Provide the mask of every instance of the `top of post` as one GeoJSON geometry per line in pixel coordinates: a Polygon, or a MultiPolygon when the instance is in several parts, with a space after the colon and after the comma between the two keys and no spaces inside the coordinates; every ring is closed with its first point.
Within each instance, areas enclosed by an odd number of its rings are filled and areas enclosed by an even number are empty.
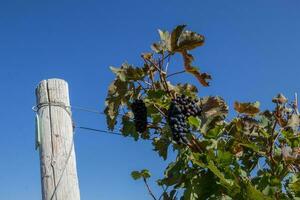
{"type": "Polygon", "coordinates": [[[58,103],[66,106],[70,106],[69,95],[68,83],[65,80],[56,78],[51,78],[53,79],[42,80],[38,85],[36,89],[36,97],[37,105],[41,104],[50,103],[58,103]]]}
{"type": "Polygon", "coordinates": [[[68,84],[64,79],[56,78],[52,78],[48,79],[45,79],[39,82],[37,86],[37,88],[42,84],[45,82],[61,82],[59,83],[64,84],[68,85],[68,84]]]}

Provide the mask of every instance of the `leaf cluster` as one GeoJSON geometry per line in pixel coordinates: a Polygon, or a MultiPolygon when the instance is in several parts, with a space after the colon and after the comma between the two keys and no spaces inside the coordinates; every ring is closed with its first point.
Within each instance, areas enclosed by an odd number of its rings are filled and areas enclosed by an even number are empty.
{"type": "Polygon", "coordinates": [[[209,74],[200,72],[198,68],[191,65],[194,59],[190,51],[204,44],[204,36],[191,31],[185,30],[186,25],[180,25],[170,32],[159,30],[160,40],[151,46],[152,52],[141,54],[143,65],[138,67],[124,63],[120,68],[110,67],[115,76],[115,80],[109,86],[105,110],[108,128],[112,131],[119,123],[122,135],[132,137],[136,140],[148,140],[152,142],[153,148],[163,160],[167,160],[170,151],[176,155],[176,159],[169,163],[162,178],[156,181],[162,189],[162,193],[158,199],[151,191],[146,181],[151,176],[148,170],[136,171],[132,172],[132,177],[136,180],[142,178],[146,184],[153,199],[173,200],[178,199],[184,200],[209,199],[243,199],[247,200],[274,199],[300,199],[300,138],[299,129],[300,121],[297,100],[290,102],[282,93],[273,98],[274,109],[261,111],[259,102],[236,102],[233,106],[238,115],[231,119],[227,118],[229,107],[221,97],[215,96],[203,97],[199,95],[197,87],[188,83],[171,83],[169,77],[185,72],[193,75],[203,87],[207,87],[211,78],[209,74]],[[182,94],[194,98],[200,98],[199,105],[203,109],[200,117],[188,117],[190,132],[187,136],[188,144],[178,144],[173,141],[171,131],[166,119],[167,113],[171,100],[182,94]],[[147,131],[138,134],[134,126],[131,104],[136,99],[141,99],[146,103],[148,120],[147,131]],[[184,62],[183,71],[170,74],[168,72],[170,61],[175,54],[181,55],[184,62]]]}

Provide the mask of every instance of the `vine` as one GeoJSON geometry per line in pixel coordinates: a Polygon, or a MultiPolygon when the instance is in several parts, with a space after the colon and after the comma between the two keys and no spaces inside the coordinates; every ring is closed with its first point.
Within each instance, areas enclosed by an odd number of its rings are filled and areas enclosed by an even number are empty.
{"type": "Polygon", "coordinates": [[[151,46],[153,52],[141,54],[143,65],[138,67],[125,63],[118,68],[110,67],[116,77],[109,87],[108,92],[105,111],[108,128],[113,131],[117,123],[121,125],[121,131],[124,136],[132,136],[136,140],[144,139],[151,140],[155,151],[166,161],[169,149],[173,149],[177,159],[172,161],[164,171],[164,176],[156,182],[162,189],[162,194],[157,197],[152,191],[147,181],[151,176],[149,170],[136,171],[132,172],[133,179],[143,179],[149,193],[153,199],[173,200],[178,199],[188,200],[201,199],[248,199],[252,200],[269,199],[300,199],[300,139],[299,128],[300,122],[297,99],[290,104],[285,96],[280,94],[273,99],[274,110],[261,111],[259,102],[235,102],[234,108],[238,115],[232,119],[227,119],[228,107],[223,99],[217,96],[199,97],[197,86],[187,83],[171,83],[168,78],[184,73],[194,76],[203,87],[208,87],[211,75],[202,72],[193,65],[194,58],[190,51],[204,44],[204,36],[200,34],[186,30],[186,25],[180,25],[170,32],[159,30],[160,40],[151,46]],[[170,62],[177,53],[182,57],[184,65],[182,71],[169,73],[171,66],[170,62]],[[117,118],[122,114],[122,119],[117,118]]]}

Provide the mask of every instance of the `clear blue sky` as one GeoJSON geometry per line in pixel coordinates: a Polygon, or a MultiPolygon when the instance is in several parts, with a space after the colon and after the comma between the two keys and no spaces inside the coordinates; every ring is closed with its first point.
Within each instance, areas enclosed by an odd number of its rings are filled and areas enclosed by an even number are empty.
{"type": "MultiPolygon", "coordinates": [[[[70,86],[71,104],[81,106],[103,109],[106,90],[113,77],[107,66],[112,65],[119,66],[124,60],[137,65],[141,63],[139,56],[141,52],[148,50],[151,43],[157,39],[157,28],[170,29],[179,24],[186,23],[191,29],[206,35],[206,45],[195,52],[196,63],[203,71],[210,72],[213,76],[212,88],[201,89],[200,95],[222,95],[231,107],[234,101],[259,100],[264,108],[271,108],[270,99],[279,92],[283,92],[290,98],[294,92],[300,92],[299,76],[300,72],[300,2],[296,0],[258,0],[246,1],[234,0],[230,1],[194,0],[181,1],[173,0],[133,1],[135,0],[85,1],[66,1],[0,0],[0,81],[1,101],[0,122],[1,126],[0,137],[0,199],[7,200],[41,200],[39,161],[38,153],[34,149],[34,114],[30,109],[35,103],[34,89],[40,80],[55,77],[62,78],[68,81],[70,86]]],[[[131,180],[130,172],[135,169],[149,168],[157,179],[160,175],[161,170],[166,164],[152,152],[150,143],[139,143],[116,136],[99,134],[91,134],[78,130],[75,137],[79,178],[82,200],[133,200],[150,199],[142,183],[131,180]]],[[[75,112],[74,117],[77,124],[96,128],[105,129],[104,116],[75,112]]],[[[177,81],[193,80],[192,76],[177,76],[177,81]]],[[[181,70],[181,62],[169,68],[173,71],[181,70]]]]}

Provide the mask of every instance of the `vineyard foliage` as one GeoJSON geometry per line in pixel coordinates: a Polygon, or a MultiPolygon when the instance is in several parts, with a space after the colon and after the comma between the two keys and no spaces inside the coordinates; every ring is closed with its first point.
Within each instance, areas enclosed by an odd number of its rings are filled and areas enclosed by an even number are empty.
{"type": "Polygon", "coordinates": [[[260,110],[259,102],[235,102],[232,106],[237,115],[229,119],[228,114],[229,108],[223,98],[218,96],[201,96],[196,86],[189,83],[170,83],[170,77],[181,75],[188,78],[193,77],[199,82],[199,87],[208,87],[212,77],[193,65],[194,58],[190,51],[205,44],[205,39],[203,35],[187,30],[185,25],[180,25],[170,32],[159,30],[160,40],[151,46],[151,52],[142,54],[141,58],[143,62],[143,66],[135,66],[125,63],[118,67],[110,67],[115,77],[108,90],[105,111],[108,129],[113,130],[118,126],[125,137],[132,137],[136,140],[148,140],[152,141],[153,149],[162,159],[166,160],[170,152],[176,155],[176,159],[170,162],[164,172],[161,179],[155,181],[162,189],[162,194],[155,196],[146,181],[151,177],[149,170],[134,171],[131,176],[135,179],[143,179],[153,199],[171,200],[240,199],[250,200],[271,199],[300,199],[300,140],[299,127],[300,121],[297,100],[290,101],[281,93],[272,99],[274,110],[260,110]],[[174,70],[169,62],[177,55],[183,58],[183,65],[181,71],[169,74],[174,70]],[[195,108],[195,112],[189,111],[184,106],[195,108]],[[134,102],[139,102],[139,106],[132,106],[134,102]],[[179,101],[181,97],[188,100],[179,101]]]}

